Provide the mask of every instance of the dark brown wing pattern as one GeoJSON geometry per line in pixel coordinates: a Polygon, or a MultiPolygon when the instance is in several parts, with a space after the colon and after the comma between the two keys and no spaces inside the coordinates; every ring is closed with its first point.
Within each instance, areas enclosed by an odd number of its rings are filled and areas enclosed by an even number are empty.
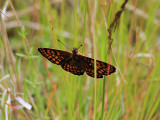
{"type": "MultiPolygon", "coordinates": [[[[103,75],[107,75],[105,76],[112,74],[110,73],[114,73],[116,70],[117,69],[113,66],[107,63],[97,60],[96,61],[97,74],[97,78],[103,78],[103,75]]],[[[89,76],[94,77],[94,59],[80,55],[78,55],[80,59],[84,61],[86,64],[86,72],[89,76]]]]}
{"type": "Polygon", "coordinates": [[[79,66],[79,64],[74,63],[72,59],[73,58],[70,59],[66,62],[61,65],[61,67],[65,70],[70,72],[76,75],[83,75],[85,71],[85,69],[86,68],[79,66]]]}
{"type": "Polygon", "coordinates": [[[65,62],[65,60],[69,59],[71,55],[71,53],[64,51],[54,49],[44,48],[38,48],[38,51],[46,58],[50,61],[55,64],[60,65],[64,62],[65,62]]]}

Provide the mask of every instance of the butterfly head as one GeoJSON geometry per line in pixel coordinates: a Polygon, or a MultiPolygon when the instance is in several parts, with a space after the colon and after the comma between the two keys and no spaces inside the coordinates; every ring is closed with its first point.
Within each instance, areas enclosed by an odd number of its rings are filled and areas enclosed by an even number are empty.
{"type": "Polygon", "coordinates": [[[75,56],[78,52],[78,49],[77,48],[73,48],[72,52],[75,56]]]}

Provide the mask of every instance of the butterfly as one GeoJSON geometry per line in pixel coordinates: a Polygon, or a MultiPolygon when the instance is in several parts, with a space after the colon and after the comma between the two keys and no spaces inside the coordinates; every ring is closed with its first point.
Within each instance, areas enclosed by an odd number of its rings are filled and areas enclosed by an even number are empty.
{"type": "MultiPolygon", "coordinates": [[[[77,48],[73,48],[72,53],[65,51],[55,49],[45,48],[38,48],[38,51],[46,58],[53,63],[59,65],[65,70],[69,72],[70,72],[75,75],[79,75],[79,76],[84,74],[85,71],[89,76],[94,77],[94,59],[81,55],[78,54],[78,50],[77,48]]],[[[96,77],[99,78],[103,78],[103,75],[109,75],[115,72],[116,70],[116,69],[113,65],[103,62],[99,60],[96,60],[96,70],[97,72],[96,77]]]]}

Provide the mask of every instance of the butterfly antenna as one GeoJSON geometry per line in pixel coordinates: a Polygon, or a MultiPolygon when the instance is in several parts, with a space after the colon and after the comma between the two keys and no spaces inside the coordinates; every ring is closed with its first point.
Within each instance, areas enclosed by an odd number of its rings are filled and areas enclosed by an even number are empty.
{"type": "Polygon", "coordinates": [[[64,44],[58,39],[57,38],[58,42],[60,42],[62,44],[68,49],[72,51],[71,49],[64,44]]]}
{"type": "Polygon", "coordinates": [[[9,19],[9,17],[7,17],[4,13],[0,11],[0,13],[2,13],[5,17],[9,19]]]}
{"type": "Polygon", "coordinates": [[[82,45],[82,44],[77,48],[78,50],[82,45]]]}

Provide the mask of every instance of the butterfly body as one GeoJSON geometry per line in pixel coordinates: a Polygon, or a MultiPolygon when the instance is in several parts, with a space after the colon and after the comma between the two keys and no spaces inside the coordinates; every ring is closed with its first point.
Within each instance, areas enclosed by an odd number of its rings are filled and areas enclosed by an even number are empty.
{"type": "MultiPolygon", "coordinates": [[[[89,76],[94,77],[94,59],[84,56],[77,54],[78,53],[78,49],[76,48],[73,49],[72,53],[68,53],[70,52],[55,49],[45,48],[38,48],[38,51],[46,58],[53,63],[59,65],[65,70],[72,73],[72,74],[79,75],[83,75],[85,71],[89,76]]],[[[107,63],[97,60],[96,60],[97,78],[103,78],[103,75],[110,75],[110,74],[115,72],[116,70],[117,69],[113,66],[107,63]]]]}

